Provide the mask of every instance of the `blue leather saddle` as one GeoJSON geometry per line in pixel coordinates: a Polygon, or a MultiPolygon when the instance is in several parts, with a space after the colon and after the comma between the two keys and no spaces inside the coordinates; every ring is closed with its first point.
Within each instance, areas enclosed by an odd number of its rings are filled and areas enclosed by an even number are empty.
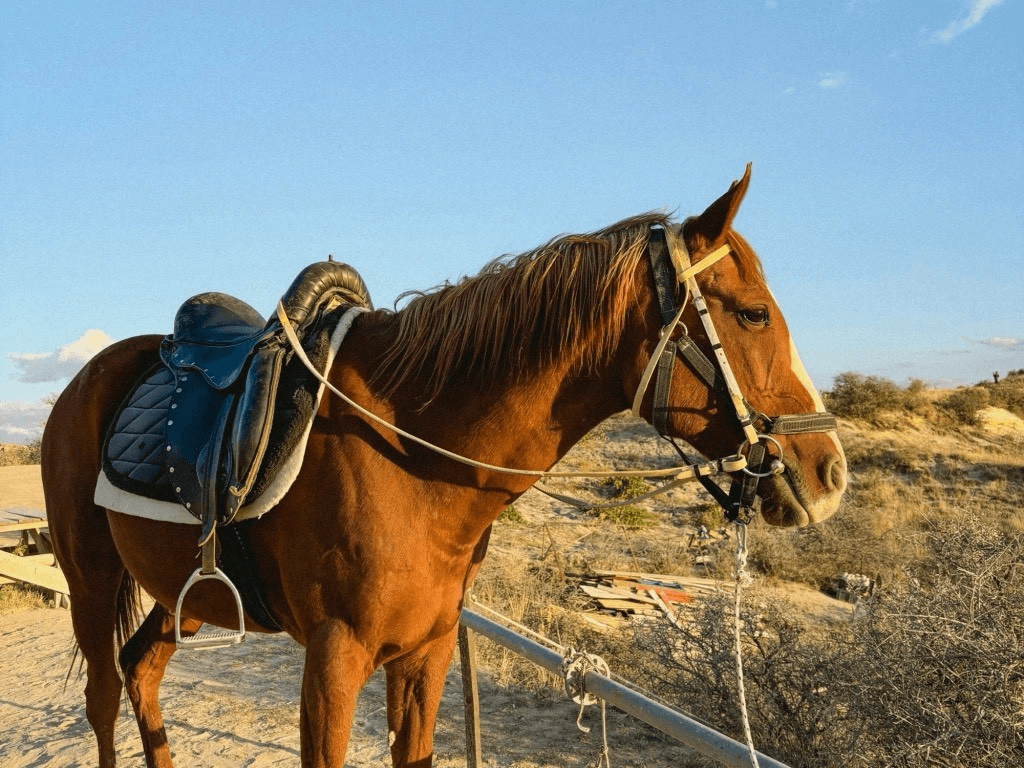
{"type": "MultiPolygon", "coordinates": [[[[276,315],[269,322],[245,302],[222,293],[204,293],[188,299],[177,312],[173,333],[162,340],[158,360],[137,381],[108,428],[104,449],[104,471],[111,483],[129,492],[166,501],[177,501],[202,522],[202,544],[217,524],[228,524],[248,498],[256,498],[273,479],[314,414],[318,384],[292,352],[276,315]]],[[[310,358],[322,368],[327,357],[330,336],[342,313],[353,305],[372,309],[368,289],[359,274],[347,264],[330,261],[312,264],[300,273],[281,300],[285,312],[310,358]]]]}

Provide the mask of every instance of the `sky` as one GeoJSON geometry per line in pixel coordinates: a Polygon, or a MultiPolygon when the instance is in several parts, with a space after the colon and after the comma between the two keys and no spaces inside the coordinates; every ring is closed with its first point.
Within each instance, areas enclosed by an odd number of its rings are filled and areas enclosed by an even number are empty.
{"type": "Polygon", "coordinates": [[[751,186],[735,224],[758,252],[808,370],[822,390],[845,370],[944,387],[973,383],[1024,365],[1024,49],[1022,0],[933,0],[922,4],[869,0],[722,0],[718,2],[396,2],[56,2],[4,3],[0,20],[0,441],[23,442],[36,436],[46,403],[104,345],[141,333],[169,333],[176,309],[189,296],[214,289],[240,297],[266,316],[300,269],[331,254],[361,271],[377,306],[392,306],[399,294],[473,273],[497,255],[528,250],[561,233],[590,231],[651,209],[698,214],[753,162],[751,186]]]}

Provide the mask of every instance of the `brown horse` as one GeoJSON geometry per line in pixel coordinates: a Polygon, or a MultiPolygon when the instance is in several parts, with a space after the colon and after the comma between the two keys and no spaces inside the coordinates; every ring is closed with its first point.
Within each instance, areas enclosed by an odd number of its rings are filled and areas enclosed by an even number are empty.
{"type": "MultiPolygon", "coordinates": [[[[462,600],[485,555],[491,523],[537,479],[461,465],[370,421],[328,393],[318,409],[299,476],[278,506],[251,526],[251,547],[270,607],[288,633],[305,648],[300,717],[302,766],[343,766],[357,694],[373,670],[384,664],[393,765],[431,766],[434,720],[453,648],[462,600]]],[[[332,384],[380,417],[439,446],[498,466],[545,470],[600,421],[629,407],[662,328],[647,251],[653,230],[672,225],[666,217],[649,213],[593,234],[559,238],[532,252],[493,263],[477,276],[416,297],[398,312],[367,312],[356,321],[328,375],[332,384]]],[[[158,685],[175,647],[173,605],[196,564],[196,527],[129,516],[95,506],[93,499],[105,427],[134,379],[155,360],[160,336],[142,336],[116,343],[99,354],[71,382],[53,408],[43,439],[42,472],[55,553],[69,583],[74,631],[87,666],[86,711],[97,738],[100,766],[115,765],[114,728],[123,685],[135,710],[148,766],[172,765],[158,701],[158,685]],[[157,603],[134,633],[132,612],[142,587],[157,603]]],[[[697,275],[713,321],[746,401],[763,413],[798,414],[825,410],[804,371],[753,250],[730,226],[749,182],[749,166],[742,180],[681,230],[694,262],[725,244],[732,253],[697,275]]],[[[792,525],[818,521],[834,513],[845,486],[845,459],[834,431],[777,435],[785,471],[758,480],[761,515],[771,524],[792,525]]],[[[734,454],[744,437],[729,402],[681,360],[676,361],[666,430],[710,457],[734,454]]],[[[195,633],[204,622],[228,628],[237,618],[234,603],[222,586],[201,584],[191,591],[183,607],[182,633],[195,633]]],[[[698,345],[713,355],[692,303],[682,317],[698,345]]],[[[646,393],[639,412],[650,421],[653,394],[646,393]]],[[[246,616],[247,631],[268,631],[246,616]]]]}

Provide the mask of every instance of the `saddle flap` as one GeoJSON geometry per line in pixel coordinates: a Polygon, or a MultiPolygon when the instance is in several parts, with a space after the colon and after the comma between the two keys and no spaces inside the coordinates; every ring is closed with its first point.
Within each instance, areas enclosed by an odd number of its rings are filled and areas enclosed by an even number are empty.
{"type": "Polygon", "coordinates": [[[172,490],[180,503],[192,514],[202,520],[209,496],[207,492],[219,470],[213,464],[220,459],[210,454],[220,443],[219,436],[229,421],[236,397],[232,394],[213,390],[203,377],[189,370],[177,370],[176,385],[167,416],[165,431],[165,460],[172,490]]]}
{"type": "Polygon", "coordinates": [[[263,345],[256,353],[246,376],[245,384],[240,393],[231,426],[230,439],[225,447],[226,492],[224,502],[224,519],[230,520],[246,500],[262,464],[270,436],[275,414],[275,406],[285,352],[284,344],[276,339],[274,343],[263,345]]]}
{"type": "Polygon", "coordinates": [[[213,344],[179,343],[172,337],[165,337],[161,345],[160,354],[162,360],[172,371],[193,371],[202,376],[211,387],[221,392],[233,386],[248,365],[257,347],[268,335],[262,328],[252,336],[238,340],[230,344],[213,344]]]}

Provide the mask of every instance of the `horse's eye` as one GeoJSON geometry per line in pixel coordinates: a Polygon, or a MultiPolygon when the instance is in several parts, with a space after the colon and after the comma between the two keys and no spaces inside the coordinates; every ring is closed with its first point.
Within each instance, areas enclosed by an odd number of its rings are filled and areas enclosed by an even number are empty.
{"type": "Polygon", "coordinates": [[[750,325],[763,327],[770,325],[770,316],[768,310],[764,308],[751,308],[742,310],[739,313],[742,320],[750,325]]]}

